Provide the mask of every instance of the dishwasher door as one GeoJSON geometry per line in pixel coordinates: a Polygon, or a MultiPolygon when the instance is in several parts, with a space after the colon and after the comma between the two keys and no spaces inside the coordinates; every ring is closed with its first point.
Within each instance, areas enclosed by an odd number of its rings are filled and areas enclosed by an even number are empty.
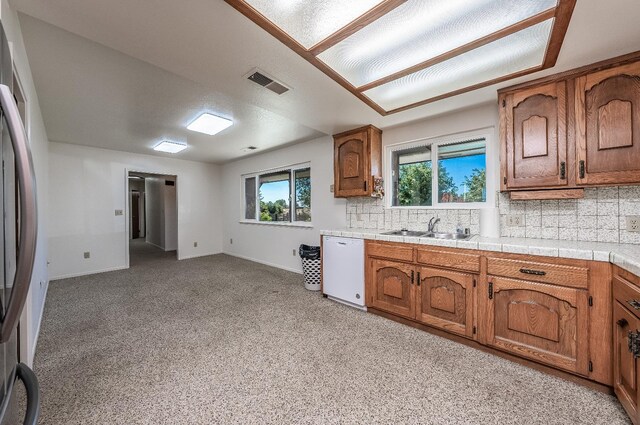
{"type": "Polygon", "coordinates": [[[364,240],[330,236],[324,236],[323,243],[323,292],[330,298],[350,304],[357,307],[363,308],[365,304],[364,295],[364,240]]]}

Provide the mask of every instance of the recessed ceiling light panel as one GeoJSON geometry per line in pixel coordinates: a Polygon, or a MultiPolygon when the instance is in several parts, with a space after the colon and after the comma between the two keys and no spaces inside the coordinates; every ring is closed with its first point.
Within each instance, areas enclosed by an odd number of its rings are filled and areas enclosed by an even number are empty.
{"type": "Polygon", "coordinates": [[[177,153],[187,148],[187,144],[177,142],[169,141],[162,141],[152,148],[156,151],[168,153],[177,153]]]}
{"type": "Polygon", "coordinates": [[[389,111],[419,102],[425,99],[434,98],[467,87],[539,66],[543,59],[550,35],[553,18],[468,52],[401,78],[365,91],[364,94],[389,111]]]}
{"type": "Polygon", "coordinates": [[[231,120],[207,113],[204,113],[195,120],[187,126],[187,129],[198,132],[210,135],[214,135],[229,127],[234,124],[232,120],[231,120]]]}
{"type": "Polygon", "coordinates": [[[249,0],[245,1],[257,11],[285,31],[306,48],[313,46],[382,2],[382,0],[359,0],[355,1],[331,0],[249,0]]]}
{"type": "Polygon", "coordinates": [[[556,6],[556,0],[533,0],[524,2],[520,0],[414,0],[407,2],[320,54],[319,58],[355,86],[359,87],[401,71],[463,46],[494,33],[556,6]]]}

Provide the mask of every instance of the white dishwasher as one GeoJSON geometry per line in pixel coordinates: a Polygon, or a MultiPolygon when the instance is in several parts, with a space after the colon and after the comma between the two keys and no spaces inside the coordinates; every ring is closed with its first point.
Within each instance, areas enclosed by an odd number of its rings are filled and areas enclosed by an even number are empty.
{"type": "Polygon", "coordinates": [[[323,236],[323,291],[329,298],[366,311],[364,296],[364,240],[331,236],[323,236]]]}

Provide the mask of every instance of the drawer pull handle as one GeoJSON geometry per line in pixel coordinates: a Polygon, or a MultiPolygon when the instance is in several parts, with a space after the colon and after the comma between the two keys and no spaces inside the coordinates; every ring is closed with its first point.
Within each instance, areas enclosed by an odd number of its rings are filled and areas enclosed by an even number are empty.
{"type": "Polygon", "coordinates": [[[411,274],[411,284],[415,283],[414,282],[414,272],[412,269],[411,274]]]}
{"type": "Polygon", "coordinates": [[[546,275],[546,272],[544,271],[521,268],[520,271],[521,273],[533,275],[542,276],[546,275]]]}
{"type": "Polygon", "coordinates": [[[627,300],[628,304],[636,310],[640,310],[640,302],[636,300],[627,300]]]}

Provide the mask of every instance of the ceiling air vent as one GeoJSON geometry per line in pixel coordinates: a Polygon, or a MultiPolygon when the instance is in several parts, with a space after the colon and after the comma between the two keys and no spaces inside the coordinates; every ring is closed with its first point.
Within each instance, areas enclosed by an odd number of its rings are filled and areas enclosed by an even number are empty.
{"type": "Polygon", "coordinates": [[[266,75],[263,71],[258,70],[254,70],[246,77],[250,80],[270,90],[279,95],[283,94],[290,89],[283,84],[266,75]]]}

